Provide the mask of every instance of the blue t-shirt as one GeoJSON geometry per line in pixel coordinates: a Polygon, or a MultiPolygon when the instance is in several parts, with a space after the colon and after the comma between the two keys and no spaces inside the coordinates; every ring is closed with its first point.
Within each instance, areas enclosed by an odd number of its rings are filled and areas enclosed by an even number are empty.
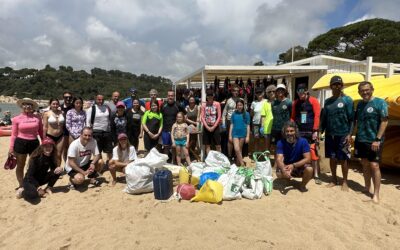
{"type": "Polygon", "coordinates": [[[232,115],[231,118],[231,124],[233,125],[232,134],[232,138],[245,138],[247,135],[247,125],[251,124],[250,123],[250,116],[248,112],[245,112],[245,114],[235,111],[232,115]]]}
{"type": "Polygon", "coordinates": [[[279,154],[283,154],[284,158],[284,165],[288,165],[301,160],[304,158],[303,155],[305,153],[310,152],[310,147],[306,139],[305,139],[301,137],[299,138],[298,138],[295,144],[291,144],[286,141],[286,139],[282,139],[278,141],[277,146],[276,153],[279,154]]]}

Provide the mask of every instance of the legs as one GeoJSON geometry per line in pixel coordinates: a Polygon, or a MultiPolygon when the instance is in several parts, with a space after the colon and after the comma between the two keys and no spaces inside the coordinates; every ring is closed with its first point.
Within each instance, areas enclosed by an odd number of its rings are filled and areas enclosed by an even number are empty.
{"type": "Polygon", "coordinates": [[[24,168],[25,166],[27,155],[28,154],[21,154],[15,153],[16,158],[17,160],[16,175],[19,186],[20,187],[24,186],[23,185],[24,168]]]}
{"type": "Polygon", "coordinates": [[[303,173],[302,180],[300,187],[300,191],[302,192],[307,191],[306,186],[308,182],[312,179],[313,173],[313,168],[309,166],[306,165],[306,166],[303,173]]]}
{"type": "Polygon", "coordinates": [[[191,161],[190,160],[190,156],[188,150],[188,148],[186,147],[182,147],[183,152],[185,157],[186,163],[188,165],[190,165],[191,161]]]}
{"type": "Polygon", "coordinates": [[[379,203],[379,195],[381,180],[381,174],[379,166],[380,165],[376,162],[370,162],[370,167],[372,175],[373,185],[374,183],[374,189],[373,198],[372,198],[374,203],[379,203]]]}
{"type": "Polygon", "coordinates": [[[371,193],[371,170],[369,165],[369,161],[365,158],[363,158],[362,157],[361,162],[363,169],[363,173],[365,184],[365,192],[371,193]]]}
{"type": "Polygon", "coordinates": [[[174,147],[176,148],[176,161],[178,166],[182,165],[181,164],[181,152],[182,148],[179,146],[174,147]]]}
{"type": "Polygon", "coordinates": [[[233,146],[235,151],[236,157],[236,161],[239,166],[245,166],[245,164],[243,160],[242,151],[243,146],[245,139],[243,138],[233,138],[233,146]]]}
{"type": "Polygon", "coordinates": [[[113,187],[115,185],[117,181],[116,172],[117,169],[115,160],[110,160],[109,163],[109,170],[113,180],[112,179],[112,183],[113,187]]]}
{"type": "Polygon", "coordinates": [[[56,143],[57,155],[57,167],[60,166],[61,166],[61,162],[64,150],[65,150],[65,145],[66,143],[69,147],[69,137],[65,136],[64,136],[56,143]],[[67,141],[67,143],[63,142],[66,141],[67,141]]]}

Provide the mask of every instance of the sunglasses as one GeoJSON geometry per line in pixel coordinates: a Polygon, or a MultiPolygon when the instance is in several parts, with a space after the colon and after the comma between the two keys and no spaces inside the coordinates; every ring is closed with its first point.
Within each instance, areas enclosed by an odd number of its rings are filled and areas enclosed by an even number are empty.
{"type": "Polygon", "coordinates": [[[307,91],[304,89],[298,89],[297,92],[299,93],[303,93],[307,91]]]}
{"type": "Polygon", "coordinates": [[[24,107],[33,107],[33,104],[29,103],[22,103],[21,105],[24,107]]]}
{"type": "Polygon", "coordinates": [[[275,91],[269,91],[266,93],[275,93],[275,91]]]}
{"type": "Polygon", "coordinates": [[[64,99],[72,99],[72,96],[63,96],[64,99]]]}

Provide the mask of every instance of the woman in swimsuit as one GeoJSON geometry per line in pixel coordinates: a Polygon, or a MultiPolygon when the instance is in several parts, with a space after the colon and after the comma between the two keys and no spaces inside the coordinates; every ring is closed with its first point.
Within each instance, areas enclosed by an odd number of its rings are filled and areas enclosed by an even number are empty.
{"type": "Polygon", "coordinates": [[[48,137],[52,139],[55,143],[57,154],[57,166],[60,166],[61,162],[61,158],[63,151],[63,144],[64,138],[63,134],[65,121],[64,116],[60,108],[60,104],[58,99],[51,98],[49,102],[50,110],[43,114],[43,138],[48,137]]]}

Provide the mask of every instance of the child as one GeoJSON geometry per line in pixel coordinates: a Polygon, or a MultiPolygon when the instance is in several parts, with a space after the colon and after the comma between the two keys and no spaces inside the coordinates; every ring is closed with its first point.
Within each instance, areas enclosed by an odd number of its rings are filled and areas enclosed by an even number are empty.
{"type": "Polygon", "coordinates": [[[187,166],[191,164],[190,159],[188,152],[189,138],[190,138],[189,129],[184,117],[184,115],[182,112],[178,112],[176,118],[176,122],[172,127],[171,132],[172,146],[176,148],[176,157],[177,165],[181,165],[181,152],[183,151],[187,166]]]}
{"type": "Polygon", "coordinates": [[[245,166],[244,159],[243,161],[242,151],[244,143],[248,143],[250,134],[250,116],[248,112],[244,110],[244,103],[243,99],[239,99],[236,103],[236,109],[232,115],[231,120],[231,127],[229,137],[229,141],[233,144],[236,156],[236,163],[240,166],[245,166]]]}

